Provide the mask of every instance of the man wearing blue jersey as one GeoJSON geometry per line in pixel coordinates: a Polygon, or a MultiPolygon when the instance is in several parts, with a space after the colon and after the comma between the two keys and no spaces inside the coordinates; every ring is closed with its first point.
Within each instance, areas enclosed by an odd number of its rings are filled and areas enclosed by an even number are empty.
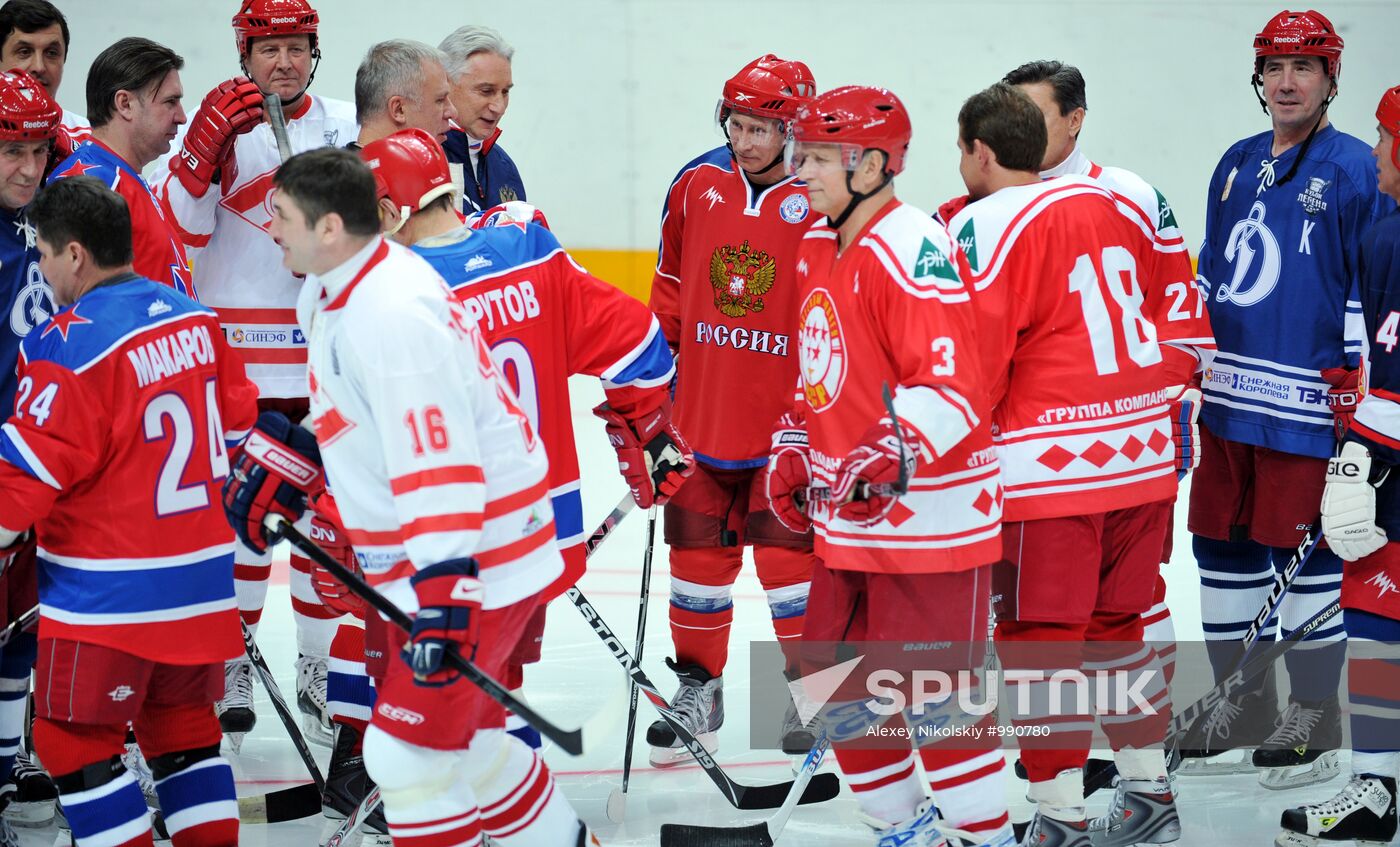
{"type": "MultiPolygon", "coordinates": [[[[1254,89],[1273,129],[1235,143],[1221,159],[1210,182],[1205,239],[1199,255],[1199,273],[1219,351],[1203,380],[1202,461],[1193,485],[1188,523],[1200,572],[1204,631],[1217,674],[1228,672],[1238,662],[1237,646],[1269,594],[1276,570],[1288,562],[1303,533],[1315,523],[1329,458],[1354,404],[1362,339],[1356,260],[1363,231],[1394,204],[1379,194],[1369,145],[1330,126],[1327,108],[1337,91],[1343,40],[1326,16],[1312,11],[1278,13],[1255,38],[1254,89]]],[[[1337,649],[1297,649],[1286,657],[1291,692],[1280,717],[1271,675],[1256,689],[1232,695],[1198,721],[1182,752],[1195,759],[1184,771],[1245,772],[1259,766],[1264,787],[1283,788],[1323,781],[1337,775],[1340,726],[1336,695],[1341,665],[1337,649]],[[1233,747],[1259,747],[1251,756],[1212,755],[1233,747]]],[[[1331,550],[1319,548],[1308,560],[1283,602],[1277,622],[1287,631],[1338,598],[1342,563],[1331,550]]],[[[1309,634],[1309,642],[1340,642],[1344,635],[1340,620],[1309,634]]],[[[1274,638],[1275,623],[1262,636],[1274,638]]]]}

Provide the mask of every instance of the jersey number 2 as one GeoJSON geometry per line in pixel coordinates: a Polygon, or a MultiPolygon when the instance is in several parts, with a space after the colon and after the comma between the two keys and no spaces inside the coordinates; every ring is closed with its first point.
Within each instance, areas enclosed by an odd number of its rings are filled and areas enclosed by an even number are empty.
{"type": "Polygon", "coordinates": [[[1079,256],[1068,277],[1069,290],[1079,295],[1096,369],[1099,375],[1115,374],[1120,370],[1116,336],[1119,326],[1125,342],[1128,358],[1138,367],[1148,367],[1161,361],[1161,352],[1157,342],[1156,326],[1142,314],[1144,295],[1138,283],[1134,257],[1126,248],[1116,245],[1104,247],[1097,265],[1089,254],[1079,256]],[[1112,299],[1112,306],[1104,295],[1105,288],[1112,299]]]}
{"type": "Polygon", "coordinates": [[[189,469],[196,442],[193,415],[184,397],[177,393],[169,392],[157,395],[148,402],[142,415],[144,437],[147,443],[169,439],[170,444],[157,478],[155,504],[157,516],[162,518],[207,508],[209,504],[208,484],[228,477],[229,464],[218,406],[216,380],[210,379],[205,382],[205,397],[207,436],[209,447],[209,473],[197,482],[183,487],[181,483],[189,469]]]}

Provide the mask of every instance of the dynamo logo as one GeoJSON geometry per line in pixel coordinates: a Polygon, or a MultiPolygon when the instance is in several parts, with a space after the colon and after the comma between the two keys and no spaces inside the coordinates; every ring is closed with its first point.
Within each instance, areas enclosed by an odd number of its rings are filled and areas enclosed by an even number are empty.
{"type": "Polygon", "coordinates": [[[1217,287],[1214,298],[1218,301],[1229,301],[1244,307],[1255,305],[1268,297],[1277,285],[1281,268],[1280,249],[1276,238],[1265,223],[1266,210],[1262,201],[1255,201],[1248,215],[1234,225],[1229,235],[1224,253],[1225,259],[1233,264],[1233,275],[1230,281],[1217,287]],[[1259,268],[1254,267],[1258,257],[1259,268]]]}

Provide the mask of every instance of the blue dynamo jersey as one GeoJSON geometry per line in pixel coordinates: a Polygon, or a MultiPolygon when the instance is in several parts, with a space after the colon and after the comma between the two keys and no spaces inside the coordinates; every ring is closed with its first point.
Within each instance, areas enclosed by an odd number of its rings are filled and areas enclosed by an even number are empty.
{"type": "Polygon", "coordinates": [[[1367,331],[1366,380],[1367,393],[1358,408],[1356,417],[1346,440],[1360,442],[1369,448],[1376,461],[1391,466],[1391,476],[1378,492],[1377,522],[1393,540],[1400,536],[1400,467],[1400,210],[1390,214],[1368,230],[1363,239],[1360,253],[1362,309],[1367,331]]]}
{"type": "Polygon", "coordinates": [[[1276,184],[1292,167],[1303,145],[1272,156],[1272,130],[1243,140],[1230,147],[1217,166],[1209,187],[1205,238],[1199,256],[1199,277],[1219,349],[1203,380],[1204,405],[1200,419],[1217,437],[1300,455],[1328,458],[1335,450],[1335,436],[1321,369],[1359,365],[1363,341],[1357,263],[1362,235],[1372,223],[1394,208],[1394,202],[1378,192],[1374,162],[1365,143],[1330,126],[1317,132],[1304,160],[1289,183],[1276,184]]]}
{"type": "Polygon", "coordinates": [[[16,373],[20,344],[33,329],[42,325],[57,311],[51,289],[39,270],[34,230],[23,214],[0,210],[0,294],[6,307],[0,325],[0,417],[8,417],[13,408],[17,380],[16,373]]]}

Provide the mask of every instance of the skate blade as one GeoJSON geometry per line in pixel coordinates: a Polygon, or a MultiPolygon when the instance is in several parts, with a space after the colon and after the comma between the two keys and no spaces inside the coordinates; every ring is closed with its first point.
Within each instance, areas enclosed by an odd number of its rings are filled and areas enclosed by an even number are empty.
{"type": "MultiPolygon", "coordinates": [[[[650,747],[649,763],[655,768],[665,769],[694,761],[694,758],[686,747],[678,745],[670,748],[650,747]]],[[[712,754],[717,753],[717,733],[713,732],[697,734],[696,739],[712,754]]]]}
{"type": "Polygon", "coordinates": [[[246,735],[248,733],[238,732],[224,733],[224,737],[232,754],[239,755],[246,735]]]}
{"type": "Polygon", "coordinates": [[[333,746],[333,734],[316,716],[303,713],[302,726],[304,736],[308,742],[329,748],[333,746]]]}
{"type": "Polygon", "coordinates": [[[1285,767],[1260,769],[1258,780],[1262,787],[1272,790],[1282,790],[1324,783],[1336,777],[1341,771],[1338,751],[1326,751],[1310,764],[1285,767]]]}
{"type": "Polygon", "coordinates": [[[24,827],[44,827],[50,824],[55,818],[56,800],[31,802],[12,802],[4,808],[3,816],[6,821],[15,826],[24,827]]]}
{"type": "Polygon", "coordinates": [[[1247,749],[1227,751],[1210,757],[1200,757],[1184,758],[1180,766],[1175,772],[1177,776],[1184,777],[1248,774],[1256,773],[1258,769],[1252,763],[1252,750],[1247,749]]]}

